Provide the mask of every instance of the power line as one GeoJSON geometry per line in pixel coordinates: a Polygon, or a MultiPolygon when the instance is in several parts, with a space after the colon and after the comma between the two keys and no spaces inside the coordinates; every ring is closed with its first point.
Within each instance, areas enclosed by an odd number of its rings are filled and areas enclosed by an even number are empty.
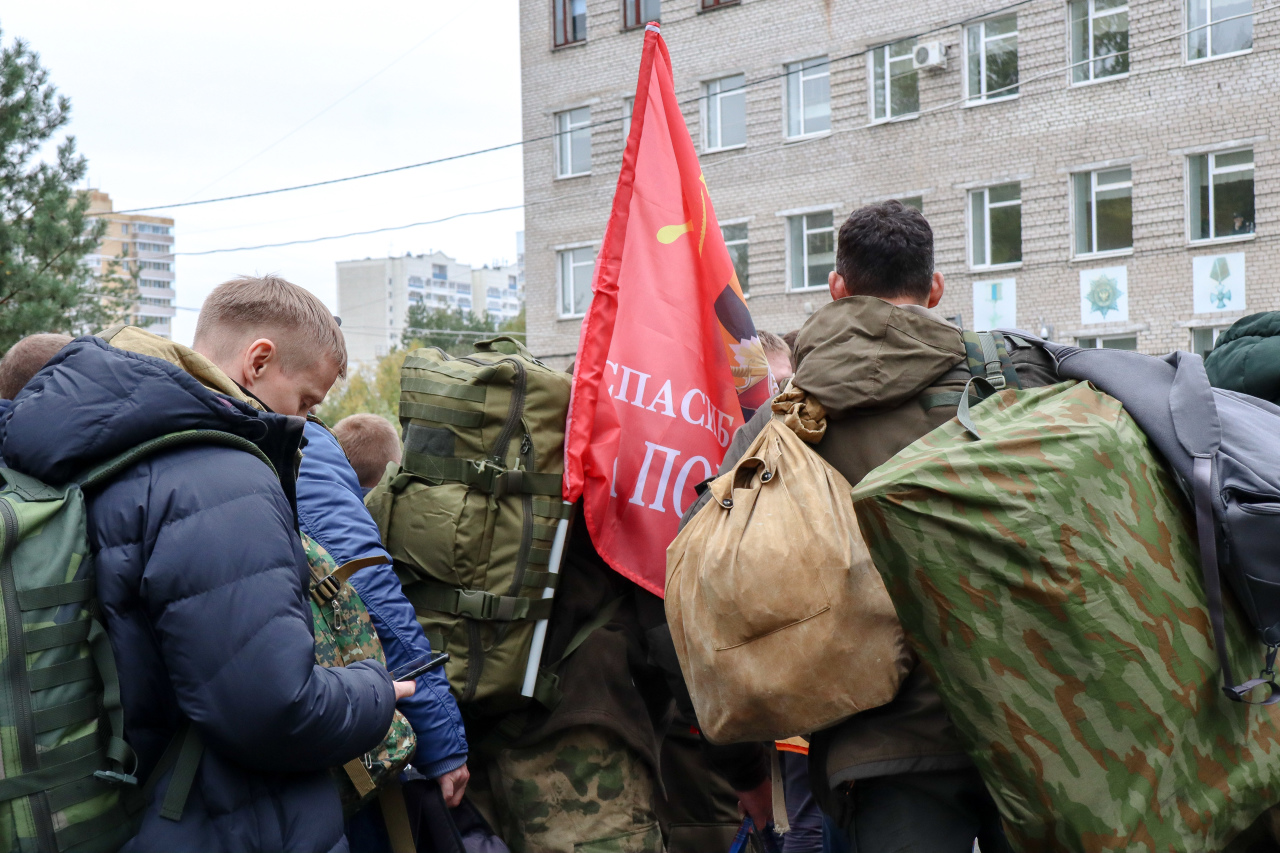
{"type": "MultiPolygon", "coordinates": [[[[172,209],[265,196],[331,185],[380,176],[473,157],[553,139],[560,134],[554,132],[504,144],[406,165],[354,175],[297,185],[215,198],[127,209],[113,212],[123,214],[130,214],[165,209],[172,209]]],[[[980,15],[973,15],[954,22],[937,26],[900,39],[918,38],[966,24],[971,21],[1000,14],[1036,0],[1016,0],[1011,3],[980,15]]],[[[724,90],[722,94],[750,88],[787,77],[791,72],[784,71],[747,82],[738,87],[724,90]]],[[[625,117],[620,116],[595,122],[574,129],[576,131],[587,130],[623,122],[625,117]]],[[[828,65],[856,58],[874,51],[876,47],[869,47],[827,61],[828,65]]],[[[700,95],[677,102],[681,107],[698,103],[705,96],[700,95]]]]}
{"type": "MultiPolygon", "coordinates": [[[[578,197],[596,194],[601,191],[597,188],[578,193],[572,193],[545,199],[528,201],[523,204],[484,210],[468,211],[452,215],[444,218],[336,235],[287,241],[277,243],[252,246],[217,249],[195,252],[183,252],[154,256],[164,258],[170,258],[180,256],[195,256],[283,247],[320,242],[357,236],[364,236],[441,223],[461,218],[516,210],[538,205],[563,202],[578,197]]],[[[1280,3],[1275,3],[1249,12],[1232,16],[1194,27],[1166,36],[1154,39],[1141,45],[1116,52],[1107,56],[1127,55],[1147,49],[1169,41],[1179,40],[1196,31],[1234,20],[1251,17],[1280,7],[1280,3]]],[[[1097,58],[1069,63],[1018,81],[987,93],[988,97],[1035,82],[1069,72],[1078,66],[1093,62],[1097,58]]],[[[789,140],[773,146],[758,148],[737,157],[717,160],[703,164],[704,171],[722,165],[739,162],[742,157],[756,156],[770,153],[795,145],[789,140]]],[[[965,97],[908,114],[912,118],[963,106],[973,102],[969,97],[965,97]]],[[[1140,71],[1130,71],[1128,77],[1134,78],[1148,74],[1166,72],[1169,68],[1153,68],[1140,71]]],[[[862,125],[840,130],[834,130],[822,137],[864,130],[862,125]]],[[[597,124],[607,124],[617,122],[621,119],[608,119],[597,124]]],[[[1014,6],[1022,5],[1033,0],[1019,0],[1014,6]]],[[[1004,11],[1012,7],[1007,6],[998,11],[1004,11]]],[[[784,74],[767,79],[776,79],[784,74]]],[[[870,47],[865,53],[875,49],[870,47]]],[[[892,123],[892,118],[890,121],[877,123],[892,123]]],[[[941,27],[928,32],[935,32],[941,27]]],[[[460,157],[469,155],[456,155],[460,157]]],[[[116,211],[122,213],[128,211],[116,211]]]]}
{"type": "Polygon", "coordinates": [[[451,25],[463,13],[459,12],[448,21],[358,85],[305,121],[243,162],[199,189],[192,195],[199,195],[271,150],[300,131],[363,88],[421,47],[451,25]]]}

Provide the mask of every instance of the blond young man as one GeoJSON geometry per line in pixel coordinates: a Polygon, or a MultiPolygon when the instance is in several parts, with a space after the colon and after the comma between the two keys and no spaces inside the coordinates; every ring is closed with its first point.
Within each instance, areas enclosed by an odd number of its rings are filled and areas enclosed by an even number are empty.
{"type": "Polygon", "coordinates": [[[101,612],[118,666],[126,739],[137,754],[140,779],[158,773],[137,833],[123,848],[130,851],[329,851],[345,849],[341,809],[328,771],[373,748],[386,733],[397,698],[412,692],[412,685],[395,685],[384,667],[366,660],[338,670],[316,666],[306,585],[309,574],[296,525],[292,474],[304,426],[299,415],[320,401],[345,366],[345,350],[336,323],[315,297],[281,279],[241,279],[215,288],[196,334],[204,355],[136,328],[119,328],[69,344],[27,384],[0,425],[0,450],[11,467],[57,486],[144,441],[192,429],[228,433],[252,441],[271,464],[244,450],[209,442],[173,446],[131,466],[89,497],[90,560],[82,571],[95,571],[101,612]],[[175,771],[157,766],[167,746],[189,727],[204,746],[179,820],[163,817],[160,809],[175,771]]]}

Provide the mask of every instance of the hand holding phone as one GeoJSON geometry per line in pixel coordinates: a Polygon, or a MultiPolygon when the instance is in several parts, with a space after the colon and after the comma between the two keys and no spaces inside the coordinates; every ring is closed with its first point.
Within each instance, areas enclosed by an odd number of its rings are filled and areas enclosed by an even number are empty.
{"type": "Polygon", "coordinates": [[[391,672],[393,681],[412,681],[432,669],[445,663],[451,658],[447,652],[432,656],[421,656],[415,659],[391,672]]]}

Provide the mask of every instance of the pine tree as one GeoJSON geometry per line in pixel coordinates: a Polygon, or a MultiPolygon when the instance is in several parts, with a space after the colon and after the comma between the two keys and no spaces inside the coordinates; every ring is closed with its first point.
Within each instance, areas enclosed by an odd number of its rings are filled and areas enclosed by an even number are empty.
{"type": "Polygon", "coordinates": [[[40,159],[41,148],[69,121],[70,102],[52,84],[36,53],[21,39],[0,48],[0,352],[30,332],[55,331],[79,334],[105,326],[127,315],[133,302],[127,278],[116,275],[95,279],[84,259],[96,249],[107,223],[88,218],[89,195],[73,188],[87,173],[87,161],[76,153],[75,140],[69,135],[58,145],[52,163],[40,159]]]}

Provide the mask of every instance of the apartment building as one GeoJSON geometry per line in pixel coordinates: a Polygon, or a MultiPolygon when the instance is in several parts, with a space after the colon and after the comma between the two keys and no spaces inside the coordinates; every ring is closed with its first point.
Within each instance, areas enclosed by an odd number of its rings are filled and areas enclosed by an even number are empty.
{"type": "Polygon", "coordinates": [[[519,284],[521,270],[516,266],[487,266],[475,270],[440,251],[432,253],[397,257],[343,261],[337,263],[338,312],[342,319],[350,361],[365,362],[385,355],[399,345],[408,320],[408,309],[414,305],[473,314],[491,319],[495,323],[516,317],[523,306],[523,294],[519,284]]]}
{"type": "Polygon", "coordinates": [[[135,322],[145,325],[149,331],[166,338],[171,338],[175,295],[173,219],[155,216],[114,213],[110,194],[90,189],[89,217],[108,221],[107,230],[95,253],[87,257],[87,261],[95,276],[113,276],[126,279],[136,277],[138,282],[138,298],[135,308],[135,322]]]}
{"type": "Polygon", "coordinates": [[[1280,308],[1280,280],[1266,273],[1279,261],[1280,111],[1271,108],[1280,89],[1280,13],[1238,0],[940,0],[885,4],[824,0],[523,0],[521,6],[524,135],[551,138],[525,145],[526,256],[529,345],[536,353],[566,364],[574,352],[627,135],[645,22],[660,18],[685,115],[722,228],[758,326],[779,332],[795,329],[825,301],[838,228],[851,209],[893,197],[922,210],[935,230],[936,265],[948,282],[940,311],[973,329],[1017,326],[1083,345],[1156,351],[1209,349],[1219,332],[1247,313],[1280,308]]]}

